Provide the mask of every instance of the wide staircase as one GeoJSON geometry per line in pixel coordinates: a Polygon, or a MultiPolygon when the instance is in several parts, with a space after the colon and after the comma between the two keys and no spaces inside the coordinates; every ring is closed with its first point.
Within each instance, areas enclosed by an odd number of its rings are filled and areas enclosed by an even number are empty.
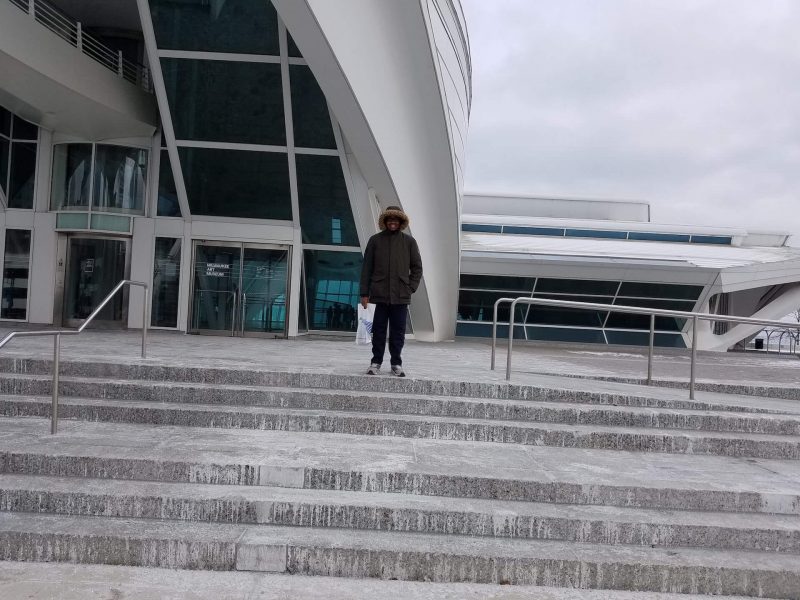
{"type": "MultiPolygon", "coordinates": [[[[800,402],[703,392],[690,401],[685,391],[543,376],[537,385],[405,379],[307,372],[279,372],[115,362],[62,362],[60,433],[49,436],[50,361],[4,357],[0,365],[0,560],[231,571],[227,578],[268,572],[313,586],[328,575],[355,586],[341,598],[377,597],[551,598],[539,587],[564,588],[558,598],[601,598],[589,590],[615,590],[602,598],[661,598],[656,592],[800,599],[800,402]],[[426,588],[380,588],[394,580],[429,582],[426,588]],[[507,584],[468,594],[460,584],[507,584]]],[[[330,584],[326,598],[340,597],[330,584]]]]}

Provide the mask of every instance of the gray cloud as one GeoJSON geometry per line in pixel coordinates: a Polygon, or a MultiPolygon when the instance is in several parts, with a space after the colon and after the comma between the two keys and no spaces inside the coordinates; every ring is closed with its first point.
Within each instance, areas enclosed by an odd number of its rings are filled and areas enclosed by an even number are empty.
{"type": "Polygon", "coordinates": [[[585,197],[643,199],[651,202],[654,221],[742,226],[800,232],[800,45],[796,42],[800,24],[800,1],[786,0],[464,0],[472,49],[474,99],[470,125],[466,171],[466,190],[585,197]]]}

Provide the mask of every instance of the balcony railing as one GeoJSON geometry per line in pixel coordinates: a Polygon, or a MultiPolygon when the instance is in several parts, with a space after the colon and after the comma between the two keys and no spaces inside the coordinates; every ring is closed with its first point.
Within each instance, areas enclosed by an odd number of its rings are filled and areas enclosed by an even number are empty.
{"type": "Polygon", "coordinates": [[[82,24],[68,16],[54,6],[42,0],[9,0],[13,4],[28,14],[37,22],[54,33],[86,55],[117,74],[118,76],[148,92],[153,91],[149,69],[143,65],[123,57],[122,52],[111,49],[97,38],[83,31],[82,24]]]}

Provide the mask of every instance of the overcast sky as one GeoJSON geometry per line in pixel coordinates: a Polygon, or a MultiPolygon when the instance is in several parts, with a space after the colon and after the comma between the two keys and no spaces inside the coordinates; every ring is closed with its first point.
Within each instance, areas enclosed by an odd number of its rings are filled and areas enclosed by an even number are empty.
{"type": "Polygon", "coordinates": [[[800,235],[800,0],[464,0],[473,60],[473,98],[466,166],[466,191],[650,201],[653,221],[784,230],[800,235]]]}

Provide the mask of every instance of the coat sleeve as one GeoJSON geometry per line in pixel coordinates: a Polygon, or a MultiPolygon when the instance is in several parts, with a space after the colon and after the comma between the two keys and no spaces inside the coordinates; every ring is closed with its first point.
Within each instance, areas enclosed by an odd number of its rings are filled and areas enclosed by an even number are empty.
{"type": "Polygon", "coordinates": [[[417,242],[412,238],[412,242],[410,250],[410,264],[409,283],[413,294],[417,289],[420,283],[423,272],[422,262],[417,242]]]}
{"type": "Polygon", "coordinates": [[[360,291],[359,295],[362,297],[370,295],[370,283],[373,271],[374,257],[374,243],[372,239],[370,239],[365,250],[362,266],[360,281],[360,291]]]}

